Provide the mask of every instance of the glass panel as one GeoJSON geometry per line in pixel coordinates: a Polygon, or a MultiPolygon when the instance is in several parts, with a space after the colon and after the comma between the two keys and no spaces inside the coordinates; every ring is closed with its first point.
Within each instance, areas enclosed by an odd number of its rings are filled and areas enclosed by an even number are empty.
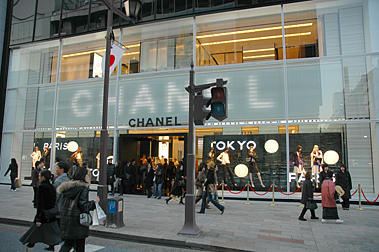
{"type": "Polygon", "coordinates": [[[351,119],[358,118],[369,118],[369,100],[367,75],[361,73],[366,73],[366,64],[364,58],[342,58],[344,59],[322,60],[312,60],[293,63],[288,63],[289,115],[289,119],[304,118],[332,119],[341,118],[351,119]]]}
{"type": "Polygon", "coordinates": [[[188,124],[188,94],[185,89],[188,82],[188,72],[176,72],[162,73],[154,74],[154,76],[143,76],[120,78],[119,102],[118,119],[119,126],[135,127],[154,126],[188,124]]]}
{"type": "MultiPolygon", "coordinates": [[[[85,82],[60,85],[58,93],[57,124],[57,128],[84,126],[102,127],[102,116],[103,92],[104,88],[103,79],[98,79],[85,82]]],[[[108,125],[114,125],[114,118],[116,102],[116,80],[111,78],[109,87],[108,110],[108,125]]]]}
{"type": "Polygon", "coordinates": [[[35,40],[44,39],[52,37],[57,37],[58,35],[59,22],[61,10],[61,1],[42,0],[38,0],[37,14],[38,12],[36,23],[35,40]]]}
{"type": "Polygon", "coordinates": [[[175,69],[189,68],[192,57],[192,51],[193,47],[192,42],[192,19],[185,19],[180,22],[167,22],[156,24],[151,24],[148,26],[140,26],[129,28],[123,30],[124,37],[123,38],[123,43],[127,49],[123,56],[121,74],[157,71],[175,69]]]}
{"type": "Polygon", "coordinates": [[[208,0],[206,1],[195,1],[195,11],[197,12],[201,12],[205,11],[221,9],[234,7],[234,0],[208,0]]]}
{"type": "Polygon", "coordinates": [[[153,20],[155,15],[154,14],[154,4],[155,0],[144,0],[142,4],[141,10],[140,13],[140,17],[142,17],[142,21],[146,21],[153,20]]]}
{"type": "Polygon", "coordinates": [[[48,88],[39,88],[38,98],[37,105],[36,128],[42,128],[46,131],[46,128],[51,129],[53,120],[54,99],[55,95],[55,87],[50,87],[48,88]]]}
{"type": "Polygon", "coordinates": [[[192,0],[181,0],[169,1],[160,0],[156,1],[157,5],[157,12],[156,19],[163,18],[178,15],[182,15],[188,13],[192,13],[192,0]]]}
{"type": "MultiPolygon", "coordinates": [[[[105,48],[106,42],[105,37],[105,33],[101,32],[102,33],[98,33],[79,37],[66,39],[62,41],[63,47],[62,64],[61,68],[60,81],[69,81],[74,80],[85,79],[103,76],[101,66],[102,59],[105,54],[105,48]]],[[[115,35],[117,41],[118,39],[119,31],[115,30],[115,35]]],[[[117,74],[117,66],[113,72],[112,71],[112,76],[117,74]]]]}
{"type": "Polygon", "coordinates": [[[89,6],[90,0],[63,0],[63,4],[62,9],[63,9],[62,18],[61,31],[61,35],[66,35],[84,32],[88,31],[88,24],[89,6]]]}
{"type": "MultiPolygon", "coordinates": [[[[203,84],[215,82],[217,78],[222,78],[229,81],[226,86],[228,90],[228,118],[224,121],[259,120],[280,120],[285,118],[285,102],[283,76],[283,68],[281,64],[275,64],[260,66],[256,65],[252,66],[247,64],[245,65],[231,66],[223,67],[221,71],[219,68],[201,69],[197,69],[196,76],[196,84],[203,84]]],[[[210,88],[202,93],[205,96],[211,97],[210,88]]],[[[210,119],[209,122],[215,122],[215,119],[210,119]]]]}
{"type": "Polygon", "coordinates": [[[371,43],[373,37],[378,38],[378,31],[373,30],[371,24],[376,25],[376,21],[374,21],[376,14],[366,7],[378,7],[377,1],[356,0],[339,0],[332,3],[321,1],[310,1],[284,5],[284,10],[286,31],[287,58],[299,58],[351,54],[378,51],[377,43],[371,43]],[[304,26],[295,28],[290,26],[302,22],[304,26]],[[290,34],[301,34],[297,37],[290,34]]]}
{"type": "Polygon", "coordinates": [[[11,54],[9,71],[8,88],[11,88],[28,85],[55,82],[56,80],[58,57],[58,41],[54,41],[50,42],[37,44],[39,45],[28,47],[23,47],[20,49],[14,49],[11,54]]]}
{"type": "Polygon", "coordinates": [[[321,190],[322,175],[319,174],[324,170],[320,166],[325,163],[329,165],[329,170],[335,174],[339,172],[339,168],[341,163],[346,164],[352,178],[352,194],[360,183],[363,189],[371,193],[373,190],[371,143],[371,136],[369,124],[317,124],[315,125],[299,125],[299,133],[295,134],[290,134],[290,184],[293,191],[297,186],[297,180],[301,183],[304,179],[305,172],[312,172],[316,187],[316,192],[321,190]]]}
{"type": "Polygon", "coordinates": [[[196,53],[197,57],[197,66],[207,66],[233,64],[249,62],[268,61],[282,59],[282,53],[280,49],[282,45],[281,11],[280,6],[270,7],[209,15],[197,17],[197,32],[196,37],[197,49],[196,53]]]}
{"type": "Polygon", "coordinates": [[[11,44],[16,44],[21,43],[28,42],[32,41],[33,37],[33,30],[36,4],[35,0],[13,0],[12,24],[11,33],[11,44]]]}

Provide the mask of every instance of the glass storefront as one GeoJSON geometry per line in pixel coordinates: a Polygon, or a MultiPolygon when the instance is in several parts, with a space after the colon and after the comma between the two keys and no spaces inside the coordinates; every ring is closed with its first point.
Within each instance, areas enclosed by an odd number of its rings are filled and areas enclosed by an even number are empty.
{"type": "MultiPolygon", "coordinates": [[[[268,188],[273,181],[285,191],[292,192],[297,189],[296,179],[302,179],[303,175],[297,172],[292,161],[293,154],[300,145],[304,171],[314,171],[316,179],[320,168],[314,167],[311,154],[316,144],[326,157],[321,162],[328,162],[333,171],[337,171],[341,163],[347,164],[355,187],[360,183],[365,192],[378,192],[379,167],[374,164],[379,162],[378,148],[379,82],[379,49],[375,40],[379,35],[371,8],[377,6],[375,1],[366,0],[350,1],[310,1],[212,14],[145,24],[114,30],[116,40],[121,42],[125,52],[120,63],[110,77],[108,113],[109,149],[108,155],[123,161],[140,158],[145,153],[158,162],[162,156],[179,160],[186,156],[186,140],[188,132],[188,94],[185,89],[188,85],[191,59],[195,64],[195,81],[197,85],[210,83],[221,77],[228,82],[228,118],[221,123],[212,118],[203,126],[196,126],[196,164],[207,161],[210,148],[214,147],[218,155],[229,146],[232,169],[239,164],[249,165],[247,160],[249,147],[253,145],[258,156],[257,165],[263,185],[268,188]],[[277,147],[274,152],[270,147],[277,147]]],[[[10,158],[15,157],[19,162],[22,177],[30,177],[31,161],[30,155],[34,146],[51,148],[51,158],[60,157],[69,162],[72,154],[67,146],[71,141],[77,144],[90,168],[97,169],[102,111],[103,82],[101,62],[105,52],[105,32],[98,32],[79,36],[12,47],[11,53],[2,143],[2,167],[7,166],[10,158]]],[[[263,190],[257,172],[253,172],[252,180],[258,190],[263,190]]],[[[183,3],[174,5],[184,13],[193,6],[183,3]]],[[[234,179],[240,188],[248,181],[249,176],[234,179]]],[[[165,12],[166,6],[161,6],[161,17],[180,11],[165,12]]],[[[194,6],[197,12],[218,6],[194,6]]],[[[93,14],[89,19],[97,26],[99,21],[93,14]]],[[[225,176],[221,168],[218,175],[219,182],[225,176]]],[[[226,181],[232,189],[231,179],[226,173],[226,181]]],[[[210,90],[204,90],[204,96],[210,96],[210,90]]],[[[78,23],[77,29],[88,29],[78,23]]]]}

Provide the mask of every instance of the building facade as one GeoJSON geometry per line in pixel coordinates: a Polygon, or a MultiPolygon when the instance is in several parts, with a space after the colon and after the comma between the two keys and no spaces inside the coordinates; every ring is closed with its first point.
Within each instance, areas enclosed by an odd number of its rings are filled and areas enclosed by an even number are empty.
{"type": "MultiPolygon", "coordinates": [[[[115,160],[139,160],[144,154],[158,160],[162,157],[179,160],[185,157],[188,128],[189,96],[185,89],[189,84],[189,74],[191,59],[195,65],[195,84],[211,83],[220,77],[228,81],[228,118],[221,122],[211,119],[203,126],[196,126],[196,163],[207,161],[211,146],[220,154],[225,147],[229,147],[232,169],[239,164],[247,164],[249,146],[254,146],[258,156],[257,164],[266,188],[274,181],[287,192],[296,190],[293,154],[300,144],[302,151],[302,162],[306,171],[312,171],[312,152],[316,144],[323,153],[323,160],[336,172],[341,163],[346,164],[352,176],[354,189],[359,184],[368,193],[379,193],[378,119],[379,113],[379,44],[379,1],[373,0],[256,1],[252,0],[196,1],[144,1],[138,22],[134,25],[115,17],[114,22],[115,43],[120,43],[125,50],[121,61],[111,75],[108,106],[109,154],[115,160]]],[[[18,162],[20,177],[27,180],[30,176],[32,164],[31,154],[36,145],[42,151],[47,147],[49,167],[57,156],[72,163],[72,155],[80,146],[84,162],[88,162],[96,181],[102,113],[103,79],[101,64],[105,51],[106,8],[101,1],[76,0],[72,1],[16,0],[13,5],[5,104],[1,145],[1,176],[14,156],[18,162]]],[[[245,185],[249,177],[235,178],[239,186],[245,185]]],[[[0,176],[0,181],[7,182],[7,178],[0,176]]],[[[113,2],[121,7],[121,0],[113,2]]],[[[210,90],[203,92],[210,97],[210,90]]]]}

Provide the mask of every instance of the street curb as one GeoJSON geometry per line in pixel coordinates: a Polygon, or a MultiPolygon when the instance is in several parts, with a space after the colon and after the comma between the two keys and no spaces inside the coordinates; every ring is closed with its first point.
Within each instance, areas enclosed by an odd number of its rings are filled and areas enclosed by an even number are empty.
{"type": "MultiPolygon", "coordinates": [[[[166,246],[178,248],[191,249],[212,251],[229,252],[242,252],[249,251],[251,250],[246,250],[230,248],[223,247],[209,244],[209,245],[185,241],[174,240],[162,238],[147,237],[127,234],[123,234],[112,232],[107,232],[96,230],[90,230],[89,235],[93,237],[97,237],[101,238],[119,240],[152,245],[166,246]]],[[[0,216],[0,223],[5,224],[11,225],[15,225],[27,227],[31,226],[33,223],[32,221],[18,220],[14,219],[2,218],[0,216]]],[[[197,236],[189,236],[190,239],[197,236]]]]}

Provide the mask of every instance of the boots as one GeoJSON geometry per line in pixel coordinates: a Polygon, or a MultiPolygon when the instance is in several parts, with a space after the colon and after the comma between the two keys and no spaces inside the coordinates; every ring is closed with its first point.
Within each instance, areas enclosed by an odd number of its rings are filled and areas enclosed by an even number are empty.
{"type": "Polygon", "coordinates": [[[259,173],[257,173],[258,178],[262,187],[266,187],[265,186],[262,181],[261,174],[259,173]]]}
{"type": "Polygon", "coordinates": [[[172,197],[168,197],[170,198],[166,199],[166,203],[168,206],[168,202],[172,199],[172,197]]]}
{"type": "Polygon", "coordinates": [[[252,188],[253,187],[255,187],[254,182],[253,184],[253,180],[252,173],[249,173],[250,180],[252,188]]]}
{"type": "Polygon", "coordinates": [[[180,197],[180,201],[179,204],[185,204],[183,202],[183,198],[185,197],[180,197]]]}

